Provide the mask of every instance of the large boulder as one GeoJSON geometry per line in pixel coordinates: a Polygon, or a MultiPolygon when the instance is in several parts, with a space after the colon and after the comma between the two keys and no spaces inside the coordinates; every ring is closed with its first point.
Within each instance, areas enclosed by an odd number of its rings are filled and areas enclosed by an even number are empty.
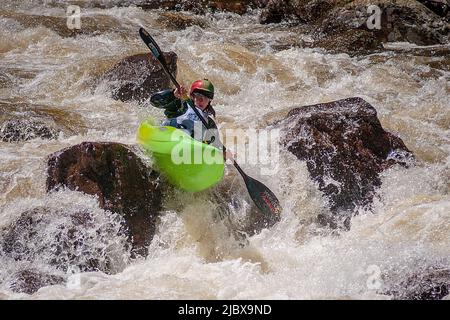
{"type": "MultiPolygon", "coordinates": [[[[156,92],[161,90],[166,89],[172,85],[170,79],[166,74],[158,61],[149,53],[144,53],[126,57],[116,64],[100,78],[99,83],[107,83],[108,88],[112,93],[112,97],[117,100],[126,101],[132,100],[143,101],[147,99],[156,92]]],[[[175,76],[177,71],[177,55],[173,52],[162,53],[167,61],[169,71],[175,76]]]]}
{"type": "Polygon", "coordinates": [[[331,211],[334,215],[329,217],[320,216],[318,221],[336,228],[341,222],[348,229],[351,215],[356,207],[365,206],[371,203],[376,189],[381,183],[379,173],[394,164],[409,165],[413,156],[401,139],[383,129],[377,117],[376,110],[368,103],[362,99],[355,97],[332,102],[300,107],[291,110],[282,124],[285,129],[282,138],[282,144],[300,160],[305,161],[312,179],[318,183],[318,187],[328,198],[331,211]]]}
{"type": "Polygon", "coordinates": [[[422,4],[414,0],[399,0],[395,1],[385,0],[370,1],[362,0],[347,1],[339,0],[326,1],[322,0],[271,0],[259,18],[261,23],[274,23],[286,20],[297,23],[313,26],[312,34],[314,42],[310,45],[314,47],[321,47],[333,52],[366,53],[383,49],[383,43],[390,42],[405,41],[420,45],[430,45],[448,43],[449,26],[445,19],[430,10],[422,4]],[[373,24],[376,12],[369,10],[371,5],[379,7],[380,26],[373,24]]]}
{"type": "Polygon", "coordinates": [[[97,196],[101,208],[117,213],[123,216],[133,247],[133,252],[142,255],[146,255],[148,247],[155,231],[155,223],[161,207],[162,189],[159,180],[159,174],[146,166],[144,162],[127,146],[119,143],[84,142],[78,145],[72,146],[57,152],[49,156],[48,163],[47,192],[64,187],[97,196]]]}

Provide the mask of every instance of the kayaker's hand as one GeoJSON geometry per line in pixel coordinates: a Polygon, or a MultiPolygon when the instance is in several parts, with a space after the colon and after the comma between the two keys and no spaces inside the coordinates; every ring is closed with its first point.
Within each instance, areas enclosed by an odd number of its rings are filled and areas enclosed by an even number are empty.
{"type": "Polygon", "coordinates": [[[182,86],[179,87],[181,88],[177,88],[174,90],[174,94],[178,99],[187,100],[189,99],[189,97],[187,93],[187,90],[182,86]]]}
{"type": "Polygon", "coordinates": [[[227,160],[229,160],[234,161],[234,155],[228,150],[226,150],[223,154],[225,162],[227,160]]]}

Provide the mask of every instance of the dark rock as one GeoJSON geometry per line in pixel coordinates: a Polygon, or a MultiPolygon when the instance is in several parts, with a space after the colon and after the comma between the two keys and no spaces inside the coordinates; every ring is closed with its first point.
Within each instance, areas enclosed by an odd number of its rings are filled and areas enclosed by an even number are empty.
{"type": "Polygon", "coordinates": [[[204,28],[208,25],[207,21],[197,16],[189,15],[184,13],[178,12],[162,12],[157,19],[157,22],[166,28],[172,30],[182,30],[195,25],[204,28]]]}
{"type": "Polygon", "coordinates": [[[417,0],[426,6],[429,9],[438,15],[442,17],[447,17],[447,23],[450,19],[450,3],[446,0],[417,0]]]}
{"type": "MultiPolygon", "coordinates": [[[[3,11],[1,17],[13,19],[17,21],[26,28],[34,28],[40,26],[45,27],[55,32],[62,37],[73,37],[79,35],[96,35],[115,30],[116,31],[120,29],[121,25],[121,21],[109,15],[82,15],[80,20],[81,22],[80,28],[73,27],[69,28],[68,25],[68,17],[65,12],[60,16],[35,15],[31,14],[25,14],[9,11],[3,11]]],[[[64,8],[68,8],[66,4],[64,8]]]]}
{"type": "Polygon", "coordinates": [[[33,259],[33,257],[30,257],[31,251],[27,246],[28,242],[33,242],[33,238],[36,232],[30,232],[34,224],[39,224],[42,220],[29,212],[24,212],[7,230],[2,238],[2,249],[8,256],[17,261],[23,260],[28,258],[33,259]],[[23,236],[27,237],[21,242],[23,236]]]}
{"type": "Polygon", "coordinates": [[[351,54],[357,54],[374,52],[383,49],[383,43],[402,41],[409,42],[419,45],[431,45],[448,43],[449,25],[440,17],[416,1],[407,1],[403,2],[397,1],[382,0],[375,3],[380,9],[381,15],[380,28],[374,28],[367,23],[373,12],[367,12],[370,4],[362,0],[347,1],[341,0],[326,1],[322,0],[271,0],[261,15],[260,23],[271,23],[285,20],[297,23],[310,25],[315,27],[312,33],[314,40],[313,47],[324,48],[333,52],[345,52],[351,54]]]}
{"type": "Polygon", "coordinates": [[[401,277],[406,279],[397,283],[394,279],[389,279],[393,276],[387,276],[385,280],[389,285],[391,287],[385,293],[393,296],[397,300],[441,300],[450,293],[450,270],[445,267],[431,267],[424,270],[420,270],[415,273],[410,274],[406,277],[401,277]]]}
{"type": "Polygon", "coordinates": [[[59,207],[36,207],[23,212],[15,221],[0,230],[0,254],[3,268],[10,270],[19,270],[7,275],[3,274],[8,280],[9,286],[13,291],[31,294],[44,286],[65,283],[68,274],[82,272],[99,271],[109,274],[120,272],[125,266],[130,254],[130,248],[120,216],[99,209],[81,208],[78,203],[73,206],[59,207]]]}
{"type": "Polygon", "coordinates": [[[120,221],[116,221],[110,217],[94,217],[92,213],[86,210],[79,210],[71,208],[59,209],[54,209],[43,207],[38,207],[23,212],[17,220],[7,227],[2,229],[0,240],[0,246],[3,255],[15,261],[27,262],[33,264],[45,265],[65,273],[72,267],[84,272],[91,271],[101,271],[109,274],[118,268],[114,264],[114,256],[115,252],[108,252],[104,249],[111,242],[122,245],[120,249],[122,253],[128,250],[125,242],[126,236],[120,221]]]}
{"type": "Polygon", "coordinates": [[[44,122],[33,120],[24,121],[16,120],[10,120],[3,123],[0,129],[0,140],[7,142],[27,141],[33,139],[37,138],[46,139],[56,139],[58,135],[57,131],[44,122]]]}
{"type": "Polygon", "coordinates": [[[349,98],[332,102],[296,108],[290,111],[286,119],[282,121],[283,127],[288,128],[282,136],[282,144],[300,160],[305,161],[312,179],[317,182],[320,190],[328,197],[333,217],[319,217],[319,221],[335,228],[340,223],[344,223],[345,227],[349,228],[349,219],[355,207],[370,205],[376,189],[381,183],[379,173],[394,164],[408,165],[412,159],[412,155],[401,139],[383,130],[374,108],[361,98],[349,98]]]}
{"type": "MultiPolygon", "coordinates": [[[[216,203],[217,213],[218,217],[223,220],[228,229],[237,241],[243,241],[246,236],[251,236],[260,233],[263,229],[270,228],[280,221],[280,215],[275,215],[267,216],[259,210],[249,195],[244,183],[232,187],[227,183],[222,183],[218,186],[210,191],[212,201],[216,203]]],[[[243,179],[236,174],[232,174],[235,179],[243,179]]],[[[231,179],[228,176],[227,180],[231,179]]]]}
{"type": "MultiPolygon", "coordinates": [[[[166,89],[172,85],[170,79],[166,74],[158,61],[149,53],[145,53],[131,56],[123,59],[109,70],[101,77],[100,82],[107,82],[112,92],[113,99],[124,101],[134,100],[141,101],[147,99],[154,93],[161,90],[166,89]]],[[[172,52],[163,53],[168,65],[169,70],[176,78],[177,64],[177,58],[176,54],[172,52]]]]}
{"type": "Polygon", "coordinates": [[[172,10],[181,9],[181,3],[185,1],[179,0],[161,0],[157,1],[151,0],[145,0],[143,1],[139,1],[139,2],[135,4],[145,10],[161,9],[166,10],[172,10]]]}
{"type": "Polygon", "coordinates": [[[360,54],[365,54],[369,51],[370,52],[374,52],[381,51],[383,47],[379,40],[376,37],[373,32],[365,31],[367,30],[359,30],[349,29],[351,30],[344,31],[340,33],[335,33],[317,40],[314,42],[313,47],[326,48],[328,52],[333,53],[341,53],[343,52],[351,54],[349,55],[360,54]]]}
{"type": "Polygon", "coordinates": [[[267,5],[264,10],[261,14],[259,20],[261,24],[279,23],[287,19],[296,17],[293,13],[291,5],[287,1],[269,0],[267,5]]]}
{"type": "Polygon", "coordinates": [[[80,209],[76,207],[54,208],[38,207],[25,211],[14,221],[9,226],[2,228],[0,235],[0,255],[6,268],[6,261],[12,261],[14,267],[20,266],[22,270],[8,276],[11,289],[16,292],[23,292],[31,294],[44,286],[64,283],[67,274],[74,271],[78,272],[101,271],[108,274],[115,273],[122,270],[129,254],[129,247],[126,235],[120,221],[110,213],[105,215],[103,211],[93,213],[86,209],[80,209]],[[29,266],[33,266],[30,270],[29,266]]]}
{"type": "Polygon", "coordinates": [[[45,274],[41,272],[33,270],[24,270],[16,273],[13,277],[14,281],[11,285],[11,289],[15,292],[22,293],[32,294],[39,290],[42,287],[46,286],[60,284],[65,282],[64,278],[57,275],[45,274]]]}
{"type": "Polygon", "coordinates": [[[260,17],[260,23],[264,24],[273,23],[281,23],[283,20],[300,23],[309,23],[319,21],[325,17],[328,12],[332,9],[334,5],[333,1],[321,0],[269,0],[260,17]]]}
{"type": "Polygon", "coordinates": [[[149,1],[145,1],[135,4],[145,9],[154,9],[177,10],[191,11],[198,14],[203,14],[209,11],[213,12],[218,11],[224,11],[239,14],[245,14],[249,9],[258,8],[265,6],[268,0],[195,0],[171,0],[153,1],[149,1]]]}
{"type": "Polygon", "coordinates": [[[134,253],[145,255],[155,230],[155,221],[160,210],[162,193],[159,181],[159,175],[144,164],[142,160],[125,145],[116,143],[84,142],[83,143],[64,149],[49,156],[48,164],[47,191],[51,191],[63,187],[98,196],[99,203],[101,208],[120,214],[124,218],[132,243],[134,253]]]}
{"type": "Polygon", "coordinates": [[[47,139],[55,139],[61,133],[70,135],[76,133],[82,133],[84,126],[80,116],[74,113],[47,106],[29,104],[27,103],[17,103],[5,101],[0,102],[0,140],[7,142],[25,141],[36,138],[47,139]]]}
{"type": "Polygon", "coordinates": [[[13,86],[15,81],[14,82],[13,76],[5,72],[0,71],[0,88],[7,88],[13,86]]]}

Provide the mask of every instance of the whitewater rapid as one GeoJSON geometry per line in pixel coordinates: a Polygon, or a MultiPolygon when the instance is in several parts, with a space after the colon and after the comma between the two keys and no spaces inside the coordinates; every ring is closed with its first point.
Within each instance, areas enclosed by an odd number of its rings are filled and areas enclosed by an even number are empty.
{"type": "MultiPolygon", "coordinates": [[[[65,5],[33,5],[8,0],[0,13],[0,75],[8,80],[0,88],[0,113],[21,112],[14,107],[21,103],[45,107],[48,112],[58,115],[57,124],[70,128],[54,140],[35,139],[22,142],[0,142],[0,227],[6,227],[26,210],[41,206],[69,211],[85,208],[99,215],[100,224],[115,220],[99,208],[95,198],[72,191],[63,191],[51,194],[45,192],[46,157],[55,151],[85,141],[110,141],[136,145],[135,135],[140,122],[149,116],[162,121],[163,113],[145,103],[114,101],[105,86],[95,87],[96,80],[115,63],[126,56],[147,51],[138,34],[138,28],[143,25],[158,41],[164,51],[174,51],[178,56],[178,80],[186,85],[200,77],[208,77],[216,86],[215,108],[222,128],[263,128],[283,118],[291,108],[354,96],[360,96],[375,107],[384,129],[398,135],[416,156],[418,164],[408,169],[396,166],[382,173],[382,187],[377,192],[372,210],[352,218],[351,230],[339,233],[325,233],[314,224],[314,217],[328,210],[326,199],[310,179],[306,165],[284,150],[280,151],[278,172],[273,176],[265,176],[255,167],[243,164],[244,170],[268,186],[278,197],[284,209],[279,224],[249,238],[249,247],[240,248],[226,231],[225,226],[213,219],[214,209],[205,194],[191,195],[179,192],[166,199],[157,232],[150,246],[148,258],[131,260],[126,252],[116,248],[124,239],[107,239],[105,243],[92,243],[93,247],[107,246],[117,251],[117,273],[110,275],[99,272],[72,272],[66,284],[48,286],[31,295],[12,292],[8,276],[24,266],[0,256],[0,298],[9,299],[391,299],[392,295],[379,293],[389,284],[383,275],[397,275],[397,280],[432,266],[450,267],[450,121],[448,56],[416,56],[397,51],[352,58],[345,54],[332,55],[317,49],[292,48],[280,51],[273,48],[282,36],[292,35],[288,28],[257,25],[257,12],[242,16],[231,14],[209,14],[203,17],[207,23],[205,27],[192,26],[182,30],[168,30],[158,21],[162,11],[145,11],[137,7],[83,8],[83,14],[113,24],[106,30],[66,38],[45,26],[25,26],[29,15],[65,16],[65,5]]],[[[44,264],[33,267],[46,269],[44,264]]],[[[400,48],[409,44],[395,44],[400,48]]]]}

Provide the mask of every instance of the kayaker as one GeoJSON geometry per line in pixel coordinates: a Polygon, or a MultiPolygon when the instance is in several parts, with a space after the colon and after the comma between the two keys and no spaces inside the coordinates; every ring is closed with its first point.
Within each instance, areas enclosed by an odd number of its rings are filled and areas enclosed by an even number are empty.
{"type": "MultiPolygon", "coordinates": [[[[162,122],[162,126],[172,126],[182,130],[195,139],[212,145],[221,149],[223,145],[219,138],[219,133],[215,121],[212,119],[215,118],[215,111],[211,105],[214,95],[214,85],[207,79],[201,79],[193,82],[188,93],[186,89],[182,86],[178,89],[170,89],[164,90],[153,95],[150,100],[153,106],[165,109],[165,115],[169,118],[162,122]],[[201,120],[194,111],[192,107],[197,109],[208,125],[208,129],[205,128],[201,120]]],[[[228,150],[227,154],[223,156],[227,159],[231,159],[232,155],[228,150]]]]}

